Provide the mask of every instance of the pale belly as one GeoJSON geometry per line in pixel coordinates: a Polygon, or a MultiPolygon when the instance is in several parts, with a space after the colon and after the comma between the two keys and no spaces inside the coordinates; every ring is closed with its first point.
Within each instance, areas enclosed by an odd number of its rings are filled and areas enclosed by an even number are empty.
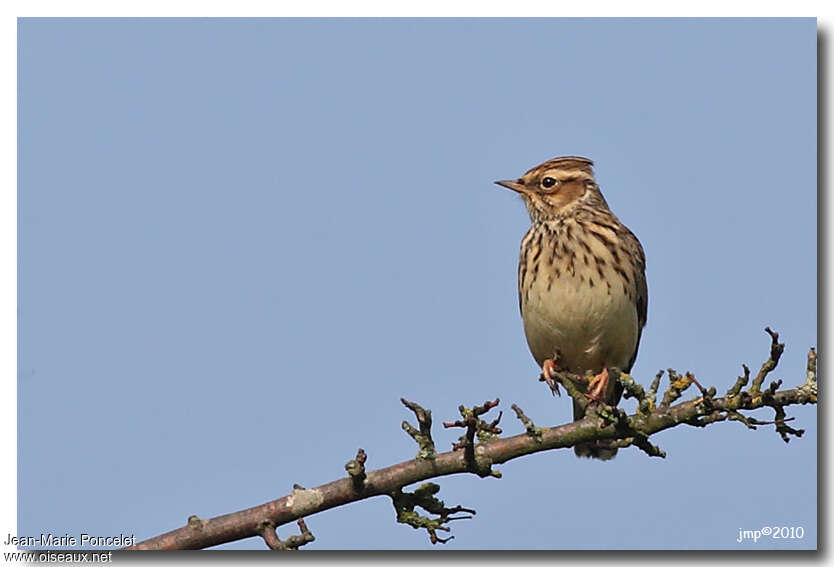
{"type": "Polygon", "coordinates": [[[578,276],[563,274],[561,278],[548,288],[544,278],[539,278],[521,298],[521,309],[527,341],[531,352],[540,366],[545,359],[557,357],[558,367],[581,374],[587,371],[599,372],[604,367],[626,369],[636,349],[638,338],[638,318],[636,308],[632,300],[628,298],[620,285],[611,286],[610,290],[604,285],[589,286],[586,280],[581,282],[578,276]]]}

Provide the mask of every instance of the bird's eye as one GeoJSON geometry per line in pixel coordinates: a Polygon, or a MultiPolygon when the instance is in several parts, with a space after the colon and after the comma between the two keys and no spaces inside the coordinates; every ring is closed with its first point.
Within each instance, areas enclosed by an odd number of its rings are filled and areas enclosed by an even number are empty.
{"type": "Polygon", "coordinates": [[[542,179],[541,183],[542,187],[547,188],[553,187],[557,182],[554,178],[550,177],[546,177],[542,179]]]}

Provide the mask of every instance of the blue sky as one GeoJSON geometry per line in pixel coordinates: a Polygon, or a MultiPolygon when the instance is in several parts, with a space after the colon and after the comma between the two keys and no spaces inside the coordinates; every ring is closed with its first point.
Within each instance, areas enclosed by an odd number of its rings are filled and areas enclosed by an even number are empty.
{"type": "MultiPolygon", "coordinates": [[[[789,387],[802,381],[807,348],[817,344],[816,20],[28,20],[19,24],[19,218],[18,533],[135,534],[140,540],[183,525],[189,514],[212,517],[281,497],[296,483],[311,487],[338,478],[360,445],[374,469],[412,457],[417,447],[398,427],[409,414],[398,402],[402,395],[433,410],[436,423],[455,418],[457,406],[501,397],[507,434],[524,431],[508,409],[515,402],[540,426],[570,421],[570,402],[547,394],[523,339],[516,295],[516,254],[529,220],[518,197],[493,185],[555,155],[580,154],[595,160],[598,180],[612,209],[641,239],[648,259],[649,317],[633,376],[647,384],[660,367],[693,371],[703,384],[727,390],[745,362],[756,370],[767,355],[766,324],[779,331],[787,347],[776,375],[789,387]]],[[[478,509],[474,520],[455,523],[449,549],[808,549],[817,546],[816,407],[789,410],[807,434],[786,444],[768,427],[754,433],[734,422],[699,430],[679,427],[653,438],[669,455],[660,461],[629,448],[608,464],[577,459],[565,449],[506,463],[501,480],[463,476],[440,479],[443,500],[478,509]],[[737,543],[738,529],[801,525],[804,539],[737,543]]],[[[311,516],[316,549],[419,549],[432,547],[423,533],[396,524],[389,500],[378,498],[311,516]]],[[[434,429],[438,447],[447,450],[459,433],[434,429]]],[[[224,547],[263,549],[261,540],[250,539],[224,547]]]]}

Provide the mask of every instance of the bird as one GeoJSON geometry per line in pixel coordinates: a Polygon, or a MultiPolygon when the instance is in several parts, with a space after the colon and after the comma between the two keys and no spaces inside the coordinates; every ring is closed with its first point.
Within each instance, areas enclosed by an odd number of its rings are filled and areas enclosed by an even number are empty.
{"type": "MultiPolygon", "coordinates": [[[[518,299],[525,335],[530,352],[542,370],[542,379],[551,379],[557,370],[583,375],[593,372],[587,395],[591,400],[614,406],[619,402],[623,389],[616,380],[611,380],[607,369],[615,367],[624,372],[630,371],[636,359],[642,333],[647,320],[648,300],[645,253],[639,240],[610,209],[595,178],[592,159],[576,156],[563,156],[551,159],[532,168],[517,179],[494,182],[520,194],[529,214],[531,225],[521,241],[518,270],[518,299]]],[[[610,461],[618,450],[605,440],[578,444],[574,448],[577,456],[610,461]]],[[[586,410],[574,400],[573,405],[574,420],[583,419],[586,410]]]]}

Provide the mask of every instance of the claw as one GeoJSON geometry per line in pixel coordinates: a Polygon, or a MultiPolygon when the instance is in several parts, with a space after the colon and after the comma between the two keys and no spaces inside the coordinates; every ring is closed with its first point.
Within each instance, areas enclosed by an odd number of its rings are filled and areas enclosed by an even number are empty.
{"type": "Polygon", "coordinates": [[[610,376],[607,368],[604,368],[600,373],[591,379],[588,386],[588,392],[584,393],[587,398],[598,403],[605,403],[605,399],[604,395],[608,387],[610,376]]]}
{"type": "Polygon", "coordinates": [[[555,379],[558,368],[554,360],[552,359],[546,359],[542,365],[542,372],[538,381],[544,381],[550,387],[552,394],[561,396],[558,384],[555,379]]]}

